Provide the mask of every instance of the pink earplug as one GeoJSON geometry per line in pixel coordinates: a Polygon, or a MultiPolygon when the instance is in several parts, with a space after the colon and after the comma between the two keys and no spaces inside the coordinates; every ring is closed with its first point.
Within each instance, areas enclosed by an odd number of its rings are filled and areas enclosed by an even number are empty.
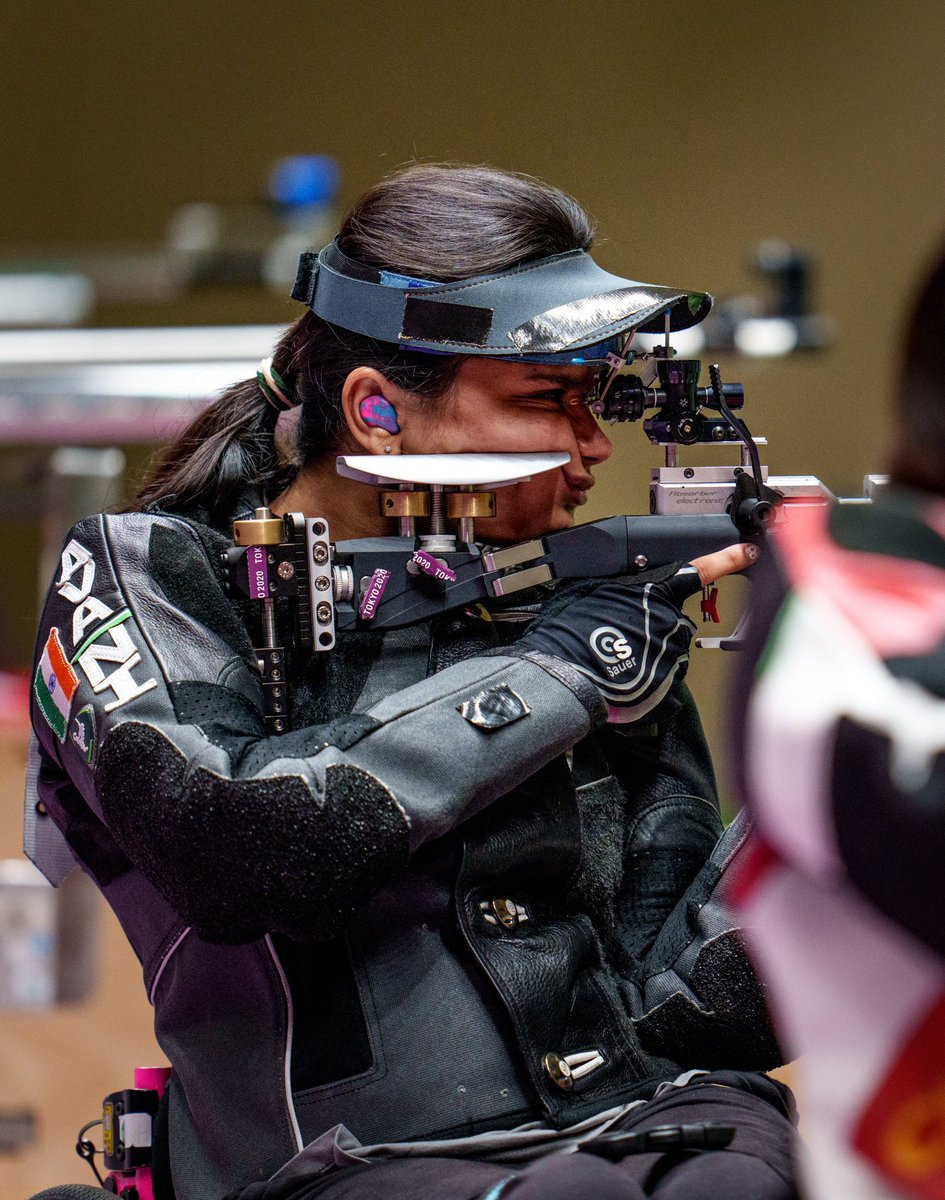
{"type": "Polygon", "coordinates": [[[359,412],[362,419],[368,426],[381,428],[392,434],[400,433],[396,410],[392,404],[381,395],[373,395],[360,402],[359,412]]]}

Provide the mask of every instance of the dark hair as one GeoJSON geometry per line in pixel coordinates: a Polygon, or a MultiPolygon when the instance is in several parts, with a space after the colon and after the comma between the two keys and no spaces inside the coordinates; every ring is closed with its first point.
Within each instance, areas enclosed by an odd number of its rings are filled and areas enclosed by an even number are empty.
{"type": "MultiPolygon", "coordinates": [[[[302,465],[335,450],[345,427],[340,396],[346,376],[359,365],[376,368],[395,385],[435,403],[449,393],[463,356],[436,356],[407,350],[332,326],[309,311],[285,332],[273,353],[273,363],[300,405],[294,462],[280,462],[273,441],[278,412],[267,402],[255,379],[236,383],[197,417],[165,452],[128,507],[137,512],[158,501],[173,509],[201,505],[213,520],[225,519],[247,484],[262,490],[284,487],[302,465]]],[[[438,281],[451,281],[514,267],[521,263],[592,245],[594,230],[588,214],[572,197],[536,179],[487,167],[456,164],[411,164],[375,185],[345,214],[338,237],[341,249],[350,257],[369,266],[438,281]]]]}
{"type": "Polygon", "coordinates": [[[945,252],[943,250],[914,303],[906,332],[902,363],[894,405],[895,435],[889,466],[892,482],[945,495],[945,252]]]}

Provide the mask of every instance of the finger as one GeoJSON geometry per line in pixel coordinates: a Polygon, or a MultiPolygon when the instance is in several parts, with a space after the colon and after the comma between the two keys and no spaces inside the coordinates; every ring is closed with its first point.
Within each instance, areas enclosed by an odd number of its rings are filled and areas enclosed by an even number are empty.
{"type": "Polygon", "coordinates": [[[758,559],[760,552],[759,547],[751,543],[743,543],[731,546],[719,551],[692,560],[691,564],[698,572],[703,585],[707,585],[722,577],[744,570],[758,559]]]}

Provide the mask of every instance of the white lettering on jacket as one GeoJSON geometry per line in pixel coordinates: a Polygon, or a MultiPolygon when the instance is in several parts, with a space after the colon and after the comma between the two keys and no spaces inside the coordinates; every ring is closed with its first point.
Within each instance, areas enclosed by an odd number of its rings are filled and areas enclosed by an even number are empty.
{"type": "MultiPolygon", "coordinates": [[[[152,677],[141,683],[132,678],[132,669],[141,663],[141,657],[123,624],[116,624],[87,648],[78,659],[78,663],[96,694],[110,689],[116,698],[105,705],[105,712],[111,712],[157,686],[156,680],[152,677]],[[100,664],[104,662],[120,664],[107,674],[100,664]],[[112,639],[110,645],[105,639],[106,635],[112,639]]],[[[78,646],[88,628],[113,615],[113,610],[100,600],[90,595],[95,580],[96,566],[92,553],[73,538],[69,540],[61,555],[61,571],[56,587],[59,594],[75,606],[72,625],[72,645],[78,646]],[[81,569],[78,585],[73,579],[81,569]]]]}
{"type": "Polygon", "coordinates": [[[112,610],[99,600],[94,597],[90,597],[80,603],[73,614],[72,635],[73,647],[77,646],[81,641],[87,627],[112,615],[112,610]]]}
{"type": "Polygon", "coordinates": [[[71,539],[64,549],[61,556],[61,573],[57,585],[57,590],[66,600],[75,605],[80,603],[89,595],[95,576],[95,564],[91,553],[74,539],[71,539]],[[70,581],[81,566],[82,570],[81,582],[78,587],[70,581]]]}
{"type": "Polygon", "coordinates": [[[108,688],[117,698],[105,705],[105,712],[110,712],[157,686],[155,679],[151,678],[140,684],[131,675],[131,670],[141,662],[140,655],[123,625],[115,625],[85,650],[78,662],[97,695],[108,688]],[[101,662],[121,664],[107,675],[101,666],[101,662]],[[106,636],[111,638],[111,644],[105,641],[106,636]]]}

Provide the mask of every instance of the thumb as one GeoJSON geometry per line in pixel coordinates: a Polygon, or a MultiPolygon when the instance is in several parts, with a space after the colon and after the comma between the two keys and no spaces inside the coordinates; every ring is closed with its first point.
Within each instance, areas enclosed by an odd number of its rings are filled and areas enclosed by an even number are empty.
{"type": "Polygon", "coordinates": [[[722,577],[745,570],[758,560],[760,548],[752,543],[742,543],[730,546],[724,549],[692,560],[690,566],[697,570],[700,580],[700,586],[707,585],[722,577]]]}

